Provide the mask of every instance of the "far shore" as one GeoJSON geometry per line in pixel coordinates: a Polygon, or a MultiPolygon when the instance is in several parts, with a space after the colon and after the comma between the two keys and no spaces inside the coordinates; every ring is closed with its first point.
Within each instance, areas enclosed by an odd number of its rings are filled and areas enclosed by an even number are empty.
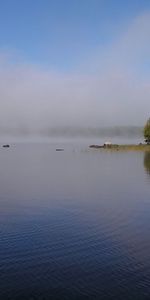
{"type": "Polygon", "coordinates": [[[142,144],[135,145],[137,144],[126,144],[120,145],[116,144],[106,145],[108,146],[104,145],[90,145],[89,148],[101,150],[101,149],[105,150],[120,151],[118,150],[123,151],[150,151],[150,145],[144,144],[140,143],[142,144]]]}

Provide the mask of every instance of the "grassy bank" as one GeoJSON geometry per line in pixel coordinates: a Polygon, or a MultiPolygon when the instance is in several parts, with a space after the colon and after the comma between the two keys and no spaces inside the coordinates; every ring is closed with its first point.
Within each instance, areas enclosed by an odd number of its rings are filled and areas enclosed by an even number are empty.
{"type": "Polygon", "coordinates": [[[111,144],[113,145],[105,146],[95,145],[91,145],[89,146],[90,148],[95,149],[102,150],[100,149],[111,151],[109,150],[116,151],[150,151],[150,145],[144,144],[134,145],[136,144],[127,145],[129,144],[121,145],[111,144]]]}

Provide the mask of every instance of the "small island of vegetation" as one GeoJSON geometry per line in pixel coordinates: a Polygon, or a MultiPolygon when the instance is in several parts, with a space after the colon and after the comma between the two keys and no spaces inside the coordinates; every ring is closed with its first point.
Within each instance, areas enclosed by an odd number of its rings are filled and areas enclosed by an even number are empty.
{"type": "Polygon", "coordinates": [[[102,145],[91,145],[88,147],[96,149],[114,150],[119,151],[119,150],[124,151],[150,151],[150,120],[149,118],[144,127],[143,134],[144,134],[144,138],[145,142],[144,143],[134,144],[120,144],[122,145],[116,144],[112,144],[111,142],[107,142],[102,145]]]}

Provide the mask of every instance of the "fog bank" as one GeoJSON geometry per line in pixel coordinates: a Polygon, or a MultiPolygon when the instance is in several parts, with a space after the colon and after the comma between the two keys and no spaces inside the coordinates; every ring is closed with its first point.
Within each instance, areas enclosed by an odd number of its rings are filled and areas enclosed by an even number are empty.
{"type": "Polygon", "coordinates": [[[19,59],[15,56],[1,50],[0,59],[0,124],[1,132],[19,131],[24,134],[36,131],[39,132],[52,130],[54,128],[66,127],[95,128],[114,126],[118,125],[125,126],[130,125],[139,126],[143,126],[146,120],[149,116],[150,108],[150,74],[148,66],[150,49],[150,41],[149,37],[150,27],[150,12],[137,16],[123,31],[118,38],[110,44],[100,48],[94,49],[89,58],[84,61],[82,65],[79,65],[71,71],[65,72],[53,71],[49,66],[46,70],[40,66],[36,66],[19,59]]]}

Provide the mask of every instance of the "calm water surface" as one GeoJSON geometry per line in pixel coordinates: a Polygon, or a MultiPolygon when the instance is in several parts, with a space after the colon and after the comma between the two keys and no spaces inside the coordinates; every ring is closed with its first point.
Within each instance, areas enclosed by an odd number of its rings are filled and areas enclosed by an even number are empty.
{"type": "Polygon", "coordinates": [[[125,300],[150,299],[150,155],[139,152],[109,152],[90,150],[84,145],[63,145],[65,151],[56,153],[55,149],[61,145],[46,144],[13,144],[10,149],[0,148],[0,299],[44,299],[69,299],[104,299],[125,300]]]}

